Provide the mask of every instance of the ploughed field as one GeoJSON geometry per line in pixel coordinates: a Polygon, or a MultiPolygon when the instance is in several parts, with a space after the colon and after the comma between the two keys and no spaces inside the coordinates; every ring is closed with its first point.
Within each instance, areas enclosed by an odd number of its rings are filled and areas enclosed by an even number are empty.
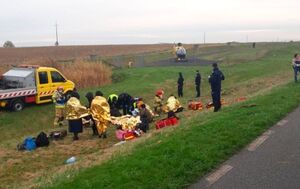
{"type": "Polygon", "coordinates": [[[86,58],[91,55],[95,55],[100,57],[103,56],[107,57],[108,56],[113,56],[129,54],[135,54],[149,52],[156,52],[161,51],[168,50],[172,49],[172,44],[154,44],[152,45],[102,45],[80,46],[69,46],[47,47],[35,47],[13,48],[0,48],[0,65],[13,65],[23,63],[24,61],[28,61],[33,60],[47,58],[45,59],[62,60],[70,60],[78,58],[86,58]]]}

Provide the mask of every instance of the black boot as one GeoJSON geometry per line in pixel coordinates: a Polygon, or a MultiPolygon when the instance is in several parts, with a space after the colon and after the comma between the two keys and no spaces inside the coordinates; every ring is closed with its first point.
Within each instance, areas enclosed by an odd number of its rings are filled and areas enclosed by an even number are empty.
{"type": "Polygon", "coordinates": [[[106,139],[107,137],[107,133],[105,131],[103,134],[103,138],[106,139]]]}
{"type": "Polygon", "coordinates": [[[78,133],[74,133],[73,141],[74,139],[74,141],[79,140],[78,133]]]}

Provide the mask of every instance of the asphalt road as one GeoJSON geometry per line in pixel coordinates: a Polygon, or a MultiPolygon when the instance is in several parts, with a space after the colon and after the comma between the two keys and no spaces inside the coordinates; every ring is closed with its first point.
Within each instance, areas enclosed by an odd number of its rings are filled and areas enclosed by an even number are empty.
{"type": "Polygon", "coordinates": [[[200,180],[189,188],[194,189],[263,189],[300,189],[300,107],[267,131],[260,137],[254,141],[246,148],[228,160],[216,170],[200,180]]]}

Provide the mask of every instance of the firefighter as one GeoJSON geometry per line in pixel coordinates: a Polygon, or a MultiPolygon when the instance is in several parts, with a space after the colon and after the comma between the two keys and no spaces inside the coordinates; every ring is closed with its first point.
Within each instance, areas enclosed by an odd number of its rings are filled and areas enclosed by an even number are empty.
{"type": "Polygon", "coordinates": [[[201,80],[201,76],[199,72],[199,70],[196,71],[195,83],[196,87],[196,91],[197,95],[196,93],[196,98],[200,97],[201,93],[200,92],[201,80]]]}
{"type": "Polygon", "coordinates": [[[163,99],[164,91],[162,90],[158,90],[156,93],[154,101],[154,112],[156,116],[158,116],[162,113],[163,109],[163,101],[162,103],[163,99]]]}
{"type": "Polygon", "coordinates": [[[55,112],[54,127],[61,126],[63,125],[64,117],[64,111],[66,100],[66,98],[64,94],[64,88],[61,86],[60,85],[54,93],[52,97],[53,102],[55,105],[55,112]]]}
{"type": "Polygon", "coordinates": [[[106,99],[102,96],[101,97],[101,92],[96,92],[96,95],[92,102],[91,107],[91,113],[94,121],[95,121],[97,129],[99,136],[99,138],[104,137],[102,138],[107,138],[107,135],[106,130],[109,124],[110,118],[110,108],[108,103],[106,99]]]}
{"type": "Polygon", "coordinates": [[[181,72],[179,74],[178,82],[177,80],[178,88],[178,97],[183,97],[183,89],[184,79],[181,72]]]}
{"type": "Polygon", "coordinates": [[[215,63],[211,66],[213,67],[213,71],[211,75],[209,77],[209,82],[211,86],[211,92],[213,103],[214,108],[214,112],[218,112],[221,108],[221,81],[225,79],[224,75],[223,74],[219,69],[217,63],[215,63]]]}
{"type": "Polygon", "coordinates": [[[168,112],[173,111],[174,113],[178,113],[183,111],[183,107],[181,105],[179,101],[175,96],[171,94],[168,99],[166,105],[165,111],[168,112]]]}

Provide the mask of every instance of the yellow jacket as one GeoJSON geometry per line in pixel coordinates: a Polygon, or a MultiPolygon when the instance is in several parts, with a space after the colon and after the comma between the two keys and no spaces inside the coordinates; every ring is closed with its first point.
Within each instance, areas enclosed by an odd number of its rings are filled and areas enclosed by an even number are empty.
{"type": "Polygon", "coordinates": [[[170,96],[167,101],[167,105],[168,111],[172,111],[176,112],[178,108],[182,107],[181,106],[179,100],[174,97],[176,96],[170,96]]]}

